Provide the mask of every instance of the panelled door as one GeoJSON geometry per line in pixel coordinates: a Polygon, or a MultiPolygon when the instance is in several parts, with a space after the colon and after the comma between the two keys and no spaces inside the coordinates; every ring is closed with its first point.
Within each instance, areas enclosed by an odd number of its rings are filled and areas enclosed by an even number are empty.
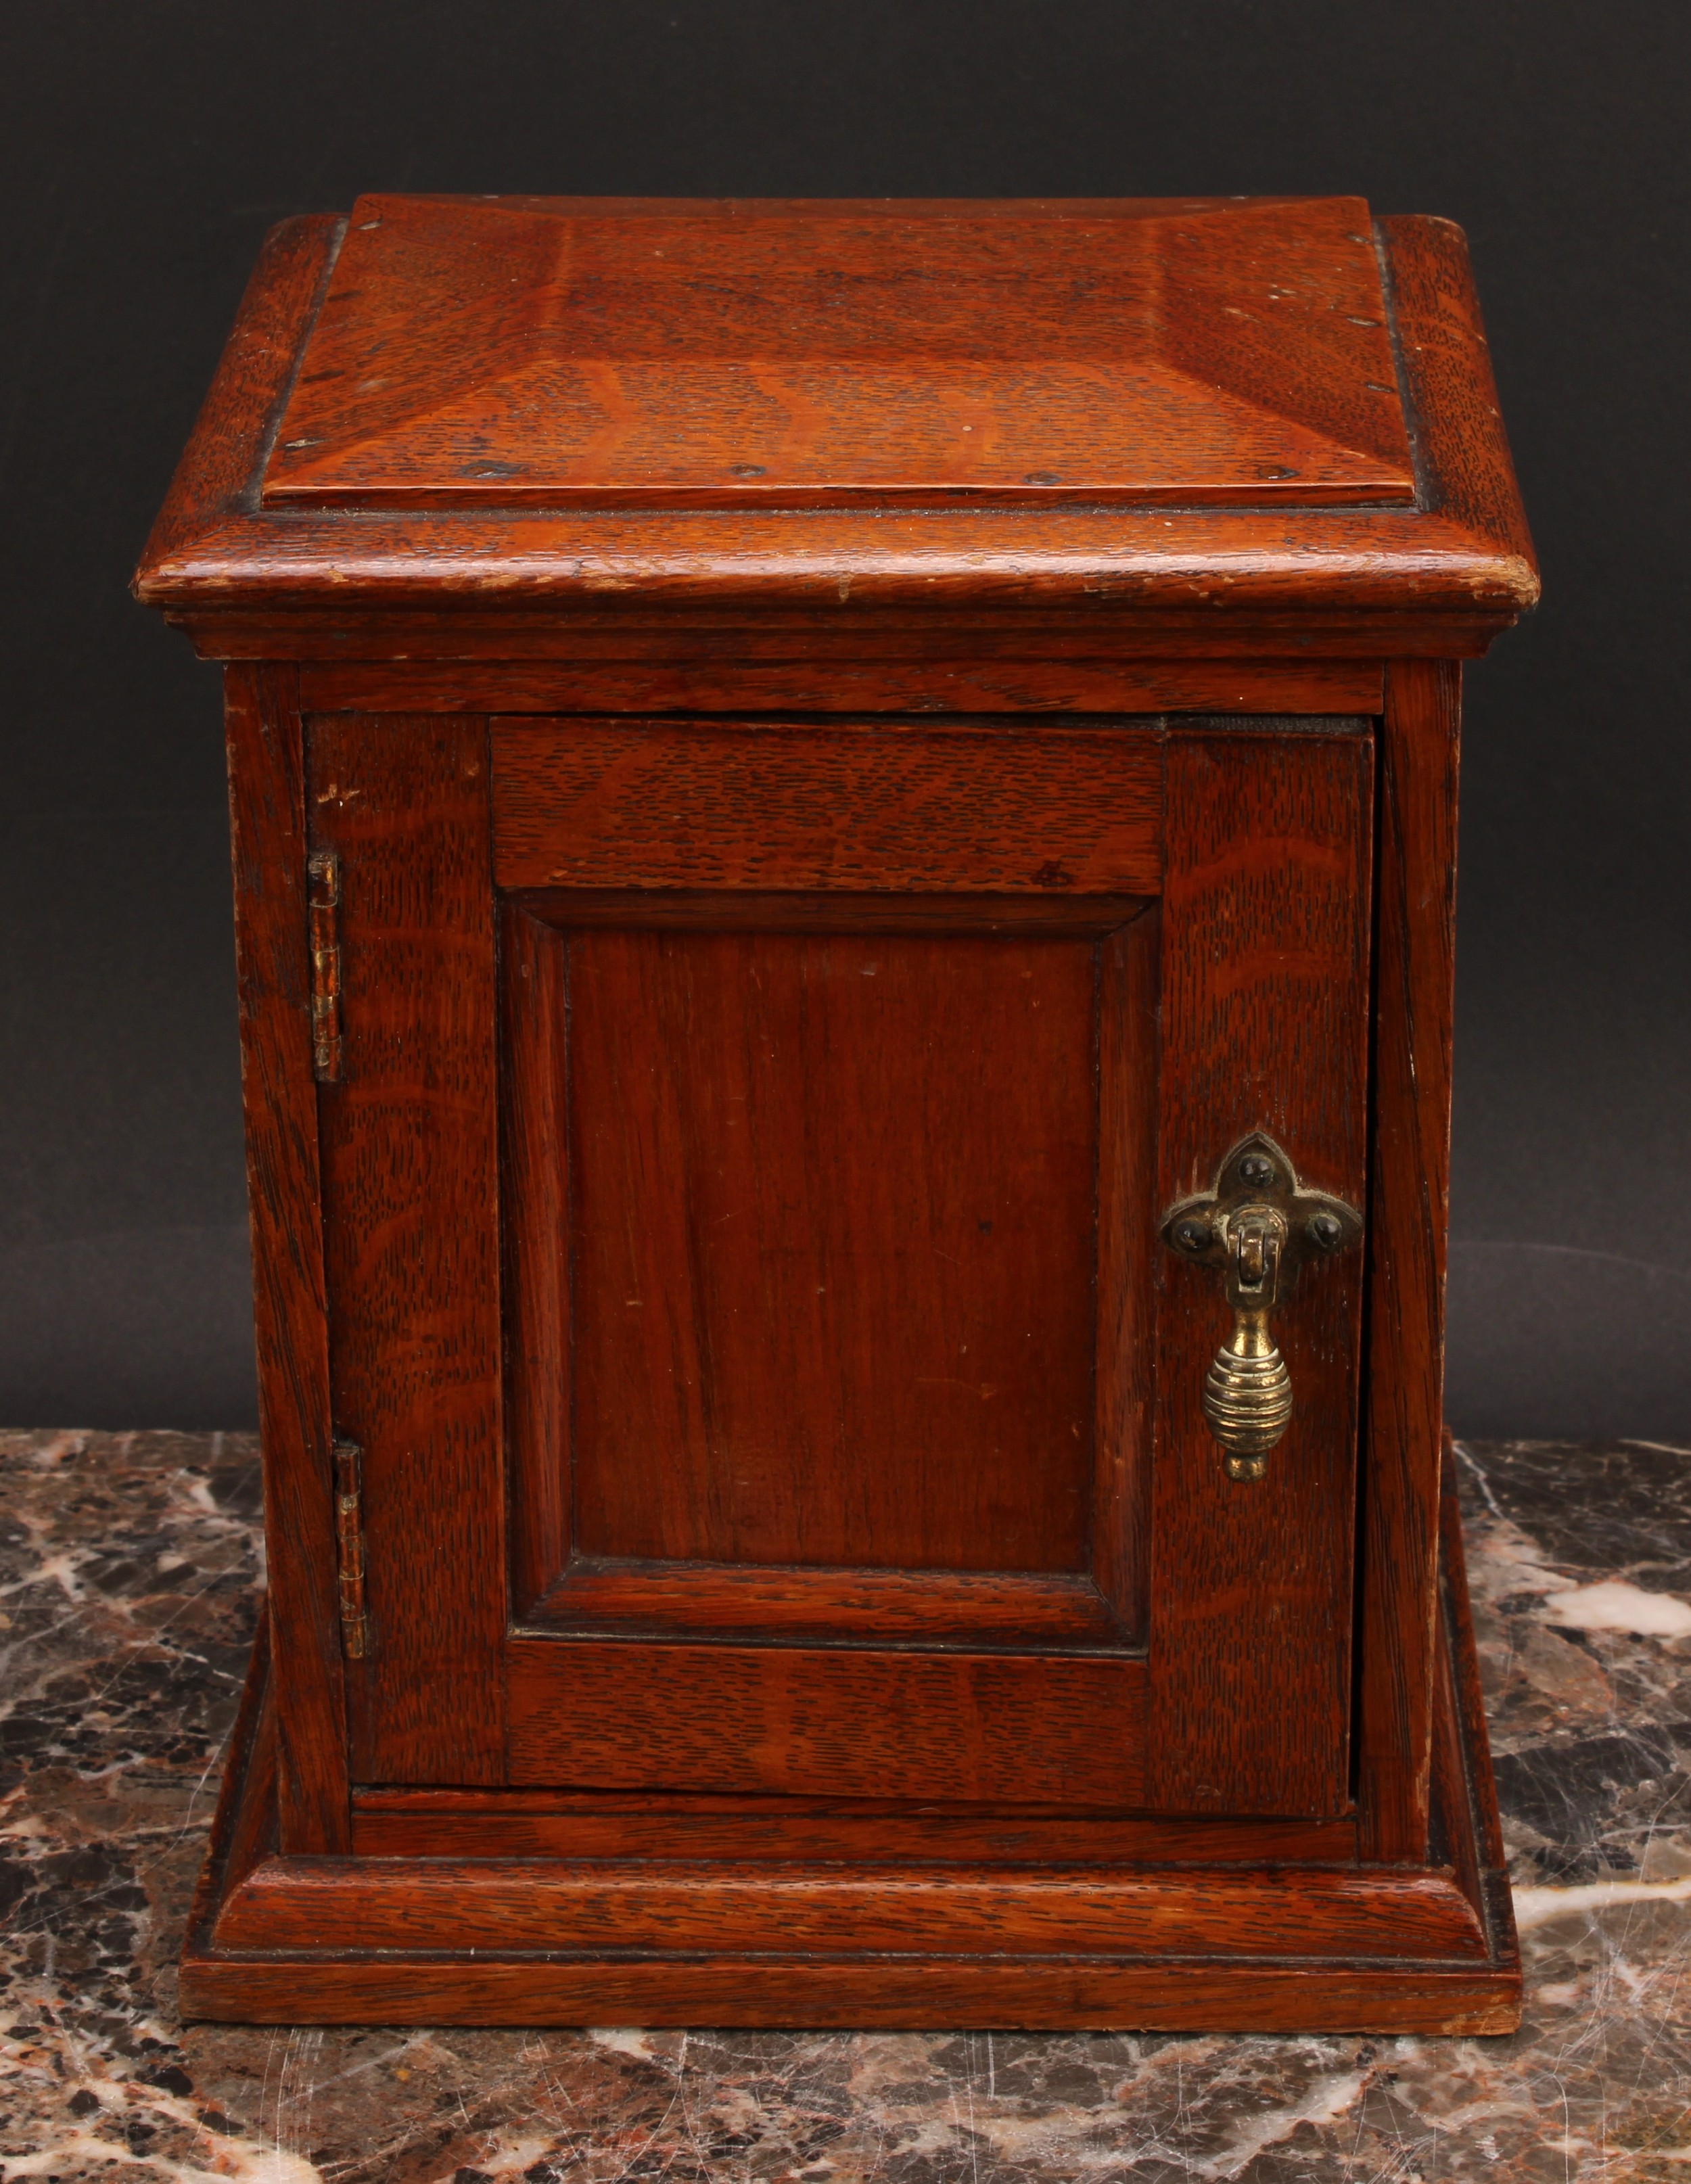
{"type": "Polygon", "coordinates": [[[320,715],[308,723],[312,849],[333,862],[340,1044],[320,1102],[335,1431],[361,1448],[368,1643],[347,1671],[354,1780],[368,1784],[499,1785],[1297,1815],[1346,1809],[1361,1251],[1285,1256],[1272,1312],[1249,1322],[1279,1347],[1292,1416],[1253,1478],[1234,1476],[1204,1406],[1214,1352],[1246,1323],[1261,1251],[1221,1225],[1164,1235],[1165,1217],[1260,1134],[1292,1185],[1364,1209],[1372,735],[1362,720],[767,721],[320,715]]]}

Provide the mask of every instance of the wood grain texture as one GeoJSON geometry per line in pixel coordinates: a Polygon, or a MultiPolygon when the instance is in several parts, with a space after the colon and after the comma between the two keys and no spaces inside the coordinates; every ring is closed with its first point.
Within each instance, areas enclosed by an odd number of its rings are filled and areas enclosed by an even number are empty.
{"type": "Polygon", "coordinates": [[[505,1619],[494,909],[489,878],[486,726],[478,721],[333,716],[311,723],[308,778],[314,842],[341,857],[343,1080],[321,1089],[323,1185],[338,1429],[362,1446],[371,1643],[349,1682],[354,1770],[361,1780],[498,1781],[503,1763],[498,1649],[505,1619]]]}
{"type": "MultiPolygon", "coordinates": [[[[1217,1277],[1161,1251],[1158,1258],[1157,1451],[1152,1465],[1151,1803],[1169,1809],[1337,1814],[1348,1802],[1348,1674],[1362,1267],[1357,1253],[1300,1275],[1273,1318],[1295,1389],[1294,1418],[1260,1482],[1232,1481],[1199,1407],[1208,1360],[1231,1324],[1217,1277]]],[[[1167,767],[1169,870],[1164,901],[1158,1166],[1162,1206],[1212,1185],[1219,1162],[1240,1136],[1263,1128],[1283,1146],[1305,1183],[1362,1206],[1366,1191],[1371,749],[1365,736],[1227,738],[1196,733],[1171,738],[1167,767]]]]}
{"type": "Polygon", "coordinates": [[[864,1862],[962,1859],[985,1864],[1183,1862],[1204,1865],[1355,1864],[1354,1821],[1208,1820],[1056,1808],[918,1805],[885,1799],[818,1799],[650,1793],[379,1789],[354,1793],[354,1849],[358,1856],[728,1859],[789,1858],[864,1862]]]}
{"type": "Polygon", "coordinates": [[[253,1257],[260,1433],[265,1458],[266,1534],[276,1678],[285,1696],[276,1710],[281,1840],[290,1851],[326,1853],[349,1847],[348,1777],[332,1513],[332,1411],[319,1171],[317,1091],[312,1072],[310,956],[305,896],[307,832],[297,677],[283,667],[232,668],[226,694],[243,1100],[253,1257]]]}
{"type": "Polygon", "coordinates": [[[1132,1807],[1142,1803],[1146,1672],[1136,1659],[590,1641],[517,1637],[507,1641],[510,1782],[521,1787],[568,1785],[1132,1807]]]}
{"type": "MultiPolygon", "coordinates": [[[[581,605],[663,600],[678,615],[700,606],[818,608],[857,617],[914,604],[935,619],[964,604],[1017,610],[1075,603],[1097,610],[1100,627],[1174,608],[1197,650],[1218,651],[1217,625],[1277,610],[1355,656],[1404,656],[1420,647],[1412,626],[1423,616],[1442,622],[1436,649],[1478,649],[1537,597],[1538,578],[1506,463],[1498,460],[1483,352],[1461,336],[1474,311],[1460,238],[1440,222],[1392,221],[1387,233],[1389,266],[1406,265],[1395,306],[1398,355],[1421,373],[1420,504],[1270,509],[937,506],[818,509],[371,511],[353,532],[335,509],[282,515],[203,503],[193,483],[213,461],[250,476],[264,460],[286,363],[256,387],[234,354],[220,376],[171,503],[137,576],[146,602],[194,616],[208,648],[254,643],[304,657],[305,632],[255,624],[251,612],[331,608],[330,651],[346,656],[362,616],[443,600],[480,614],[536,599],[581,605]],[[1334,624],[1333,616],[1381,616],[1401,632],[1396,642],[1334,624]]],[[[314,317],[316,282],[288,284],[278,266],[251,303],[250,320],[299,350],[314,317]]],[[[321,272],[334,242],[327,226],[304,241],[321,272]]],[[[1259,626],[1251,636],[1251,657],[1267,652],[1259,626]]],[[[449,658],[458,639],[442,632],[440,649],[449,658]]]]}
{"type": "Polygon", "coordinates": [[[1438,1680],[1434,1696],[1432,1738],[1437,1773],[1431,1799],[1431,1819],[1457,1878],[1481,1917],[1493,1959],[1505,1975],[1521,1980],[1521,1958],[1509,1865],[1489,1747],[1484,1693],[1475,1641],[1454,1451],[1448,1432],[1443,1437],[1439,1518],[1438,1680]]]}
{"type": "Polygon", "coordinates": [[[1426,1854],[1435,1659],[1436,1569],[1441,1442],[1454,991],[1454,899],[1460,671],[1454,663],[1394,665],[1380,737],[1380,803],[1368,1373],[1360,1628],[1359,1781],[1370,1853],[1384,1860],[1415,1861],[1426,1854]]]}
{"type": "Polygon", "coordinates": [[[501,1194],[505,1306],[506,1436],[511,1617],[521,1618],[544,1594],[569,1557],[572,1540],[572,1348],[570,1317],[568,1061],[566,946],[560,934],[507,900],[499,908],[501,1194]]]}
{"type": "Polygon", "coordinates": [[[1412,499],[1415,482],[1365,203],[1341,198],[1102,202],[719,201],[375,196],[359,199],[266,472],[267,507],[835,506],[857,501],[1314,504],[1412,499]]]}
{"type": "MultiPolygon", "coordinates": [[[[507,713],[704,712],[1132,713],[1196,712],[1377,714],[1382,704],[1383,667],[1370,660],[1202,660],[982,656],[1026,640],[1012,629],[992,632],[996,644],[976,639],[964,657],[746,660],[736,645],[711,644],[711,632],[699,632],[679,659],[668,656],[689,643],[685,632],[642,631],[646,658],[585,657],[590,640],[583,634],[575,657],[549,663],[354,663],[310,666],[302,672],[303,702],[310,710],[507,713]]],[[[622,638],[621,652],[633,653],[639,639],[622,638]]],[[[615,635],[600,633],[600,646],[616,645],[615,635]]]]}
{"type": "Polygon", "coordinates": [[[510,891],[505,899],[557,932],[611,930],[635,933],[886,935],[915,938],[944,935],[1003,938],[1100,939],[1136,919],[1148,907],[1146,897],[1043,892],[1023,894],[837,891],[598,889],[553,888],[510,891]]]}
{"type": "Polygon", "coordinates": [[[256,506],[263,465],[298,368],[304,329],[314,318],[330,277],[344,223],[334,216],[309,215],[287,220],[268,231],[213,382],[144,551],[143,565],[192,546],[204,526],[243,521],[256,506]]]}
{"type": "Polygon", "coordinates": [[[573,937],[569,966],[575,1538],[584,1554],[861,1567],[1081,1570],[1085,1562],[1092,1433],[1097,1123],[1095,950],[1082,940],[603,932],[573,937]]]}
{"type": "Polygon", "coordinates": [[[602,587],[589,599],[515,608],[478,602],[476,612],[409,608],[398,594],[382,607],[165,609],[166,617],[207,660],[281,658],[326,675],[356,667],[410,672],[427,662],[476,675],[490,670],[550,672],[579,662],[626,661],[633,652],[666,664],[692,660],[810,660],[851,667],[955,663],[959,655],[986,661],[1041,657],[1054,666],[1107,655],[1112,663],[1172,668],[1351,664],[1381,669],[1384,657],[1481,657],[1500,630],[1497,617],[1455,602],[1413,615],[1376,606],[1318,615],[1289,604],[1198,613],[1135,602],[1129,587],[1103,587],[1083,605],[952,600],[919,614],[907,602],[876,604],[838,582],[813,599],[793,605],[750,596],[728,604],[676,602],[661,619],[638,593],[622,606],[614,588],[602,587]]]}
{"type": "Polygon", "coordinates": [[[1463,231],[1454,222],[1436,217],[1384,218],[1378,223],[1400,335],[1399,355],[1423,455],[1427,506],[1504,552],[1521,554],[1535,573],[1524,507],[1519,493],[1463,231]]]}
{"type": "Polygon", "coordinates": [[[181,1992],[186,2016],[263,2024],[742,2025],[901,2029],[911,2027],[1133,2030],[1214,2033],[1337,2032],[1471,2036],[1511,2033],[1521,2021],[1519,1979],[1483,1965],[1454,1970],[1381,1965],[1233,1966],[1160,1963],[1141,1968],[1053,1958],[1035,1964],[885,1958],[864,1962],[728,1964],[499,1962],[448,1958],[305,1965],[231,1955],[186,1959],[181,1992]]]}
{"type": "Polygon", "coordinates": [[[732,205],[405,198],[354,225],[295,221],[272,236],[137,582],[231,674],[230,738],[276,1639],[273,1698],[250,1710],[187,1963],[189,2005],[282,2014],[772,2020],[1504,2029],[1519,1991],[1459,1574],[1435,1613],[1457,673],[1538,592],[1460,233],[1338,200],[732,205]],[[1368,1253],[1303,1272],[1276,1316],[1298,1407],[1260,1485],[1229,1482],[1197,1400],[1227,1316],[1218,1283],[1159,1250],[1153,1224],[1255,1128],[1372,1220],[1368,1253]],[[342,1713],[327,1457],[336,1430],[363,1442],[373,1643],[342,1713]],[[345,1082],[310,1080],[304,859],[318,844],[341,858],[345,1082]],[[1378,715],[1378,885],[1370,897],[1374,733],[1378,715]]]}
{"type": "MultiPolygon", "coordinates": [[[[800,1568],[753,1562],[656,1561],[578,1556],[565,1566],[556,1583],[526,1618],[530,1629],[571,1630],[580,1635],[699,1635],[717,1634],[878,1645],[896,1643],[972,1650],[988,1646],[1011,1650],[1119,1650],[1129,1636],[1125,1620],[1088,1576],[979,1569],[800,1568]]],[[[970,1539],[970,1552],[993,1552],[991,1535],[970,1539]]]]}
{"type": "MultiPolygon", "coordinates": [[[[211,1914],[210,1900],[201,1900],[206,1889],[232,1889],[266,1859],[285,1853],[280,1840],[276,1693],[271,1653],[269,1599],[261,1607],[237,1713],[224,1763],[246,1781],[247,1793],[236,1806],[219,1808],[223,1820],[208,1846],[206,1866],[192,1919],[197,1925],[211,1914]]],[[[353,1850],[355,1842],[349,1830],[345,1849],[353,1850]]]]}
{"type": "Polygon", "coordinates": [[[1092,1580],[1132,1638],[1142,1641],[1147,1631],[1152,1546],[1151,1481],[1156,1414],[1157,1137],[1160,1074],[1159,1031],[1162,931],[1160,905],[1102,939],[1096,951],[1099,991],[1097,1071],[1098,1091],[1093,1387],[1094,1402],[1090,1565],[1092,1580]]]}
{"type": "MultiPolygon", "coordinates": [[[[251,1950],[219,1949],[210,1929],[226,1890],[216,1880],[221,1848],[236,1833],[263,1836],[265,1823],[243,1815],[259,1783],[233,1766],[224,1782],[203,1899],[185,1953],[182,1996],[186,2014],[266,2022],[561,2024],[594,2023],[1091,2027],[1200,2031],[1374,2031],[1468,2035],[1510,2032],[1520,2020],[1521,1972],[1506,1916],[1478,1921],[1447,1873],[1339,1872],[1318,1877],[1359,1892],[1378,1881],[1391,1901],[1404,1902],[1404,1883],[1435,1882],[1435,1892],[1412,1894],[1418,1918],[1431,1908],[1440,1930],[1482,1936],[1480,1952],[1454,1964],[1416,1959],[1395,1952],[1335,1957],[1318,1925],[1309,1950],[1265,1961],[1251,1953],[1298,1871],[1258,1871],[1261,1892],[1233,1923],[1233,1953],[1218,1960],[1204,1928],[1214,1879],[1248,1885],[1249,1876],[1214,1863],[1171,1877],[1166,1867],[1136,1875],[1117,1869],[1080,1879],[1183,1880],[1194,1893],[1194,1918],[1162,1954],[1030,1954],[1015,1944],[980,1955],[830,1953],[806,1958],[777,1948],[748,1956],[706,1952],[561,1956],[532,1949],[473,1958],[431,1949],[401,1886],[393,1886],[393,1911],[417,1947],[377,1959],[360,1946],[336,1953],[311,1946],[281,1956],[250,1892],[243,1903],[259,1935],[251,1950]]],[[[1454,1728],[1471,1794],[1440,1819],[1445,1836],[1476,1831],[1474,1852],[1458,1852],[1457,1869],[1485,1864],[1496,1841],[1487,1830],[1482,1730],[1457,1527],[1446,1537],[1452,1676],[1439,1684],[1442,1736],[1449,1694],[1457,1694],[1454,1728]]],[[[1169,1848],[1190,1857],[1231,1834],[1237,1847],[1260,1841],[1261,1823],[1155,1822],[1169,1848]]],[[[366,1792],[370,1822],[394,1825],[427,1802],[443,1819],[466,1792],[366,1792]]],[[[1027,1815],[989,1823],[1009,1830],[968,1853],[1015,1859],[1039,1825],[1078,1830],[1076,1815],[1027,1815]]],[[[1112,1828],[1147,1825],[1099,1815],[1090,1848],[1097,1850],[1112,1828]]],[[[978,1817],[912,1816],[904,1825],[978,1825],[978,1817]]],[[[523,1791],[485,1793],[508,1806],[533,1803],[523,1791]]],[[[516,1851],[526,1858],[555,1854],[538,1841],[516,1851]]],[[[972,1891],[991,1881],[978,1869],[967,1876],[972,1891]]],[[[851,1869],[832,1866],[829,1881],[851,1877],[851,1869]]],[[[819,1856],[851,1854],[819,1841],[819,1856]]],[[[583,1841],[575,1856],[602,1855],[583,1841]]]]}
{"type": "Polygon", "coordinates": [[[1206,1949],[1222,1958],[1314,1953],[1451,1962],[1486,1957],[1485,1936],[1472,1907],[1450,1880],[1430,1874],[1293,1869],[1191,1874],[1152,1869],[1035,1872],[1008,1866],[979,1877],[948,1866],[863,1868],[844,1875],[827,1866],[592,1862],[537,1866],[528,1862],[411,1860],[396,1868],[346,1859],[272,1858],[233,1888],[214,1928],[217,1947],[509,1952],[544,1934],[552,1952],[753,1950],[772,1946],[817,1957],[891,1951],[968,1957],[1069,1954],[1158,1957],[1206,1949]]]}
{"type": "MultiPolygon", "coordinates": [[[[270,1653],[268,1599],[261,1603],[233,1724],[222,1755],[222,1774],[204,1858],[189,1908],[185,1947],[190,1950],[208,1947],[223,1898],[263,1860],[281,1852],[275,1693],[270,1653]]],[[[353,1848],[354,1839],[349,1826],[345,1847],[353,1848]]]]}
{"type": "Polygon", "coordinates": [[[1151,893],[1160,882],[1160,754],[1155,741],[1133,731],[1056,731],[1046,736],[877,722],[837,729],[762,722],[670,724],[571,718],[533,721],[496,718],[493,728],[494,873],[501,888],[603,887],[1109,892],[1151,893]]]}

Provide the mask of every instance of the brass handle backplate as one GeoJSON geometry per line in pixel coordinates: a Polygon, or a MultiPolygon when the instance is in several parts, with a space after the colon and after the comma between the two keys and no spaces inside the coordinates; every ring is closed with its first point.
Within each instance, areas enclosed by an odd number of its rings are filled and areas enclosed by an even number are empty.
{"type": "Polygon", "coordinates": [[[1270,1330],[1270,1318],[1300,1262],[1332,1256],[1361,1237],[1362,1217],[1343,1201],[1301,1187],[1291,1160],[1271,1139],[1258,1131],[1236,1143],[1221,1163],[1213,1190],[1180,1202],[1167,1213],[1162,1226],[1163,1240],[1178,1256],[1220,1270],[1235,1324],[1211,1362],[1203,1395],[1203,1408],[1212,1433],[1226,1453],[1226,1470],[1236,1481],[1258,1479],[1265,1474],[1269,1452],[1281,1439],[1292,1414],[1294,1397],[1290,1374],[1270,1330]]]}

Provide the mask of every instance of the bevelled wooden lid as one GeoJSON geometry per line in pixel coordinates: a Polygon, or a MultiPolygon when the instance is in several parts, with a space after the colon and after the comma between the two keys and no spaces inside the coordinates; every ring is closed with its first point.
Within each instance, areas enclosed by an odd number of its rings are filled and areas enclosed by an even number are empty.
{"type": "Polygon", "coordinates": [[[649,610],[987,610],[1085,608],[1111,618],[1321,616],[1382,612],[1446,618],[1453,651],[1473,651],[1536,596],[1537,584],[1459,231],[1437,220],[1376,221],[1357,198],[1070,201],[712,201],[371,196],[345,220],[293,220],[275,231],[137,582],[140,596],[196,621],[238,614],[553,611],[612,604],[649,610]]]}
{"type": "Polygon", "coordinates": [[[972,206],[690,204],[377,197],[361,200],[349,226],[265,475],[265,506],[791,505],[921,501],[1314,504],[1414,499],[1415,479],[1367,206],[1353,198],[972,206]]]}

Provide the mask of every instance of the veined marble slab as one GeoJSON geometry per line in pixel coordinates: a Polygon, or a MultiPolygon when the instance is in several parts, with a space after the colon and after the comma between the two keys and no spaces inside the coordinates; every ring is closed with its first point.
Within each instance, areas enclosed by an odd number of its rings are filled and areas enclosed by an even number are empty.
{"type": "Polygon", "coordinates": [[[0,2178],[187,2184],[615,2184],[629,2178],[755,2184],[1347,2184],[1486,2178],[1494,2184],[1691,2178],[1691,1451],[1650,1446],[1470,1445],[1462,1451],[1476,1614],[1528,1971],[1524,2029],[1500,2041],[1099,2036],[183,2028],[175,2014],[176,1961],[263,1582],[255,1444],[248,1436],[21,1432],[0,1435],[0,2178]]]}

